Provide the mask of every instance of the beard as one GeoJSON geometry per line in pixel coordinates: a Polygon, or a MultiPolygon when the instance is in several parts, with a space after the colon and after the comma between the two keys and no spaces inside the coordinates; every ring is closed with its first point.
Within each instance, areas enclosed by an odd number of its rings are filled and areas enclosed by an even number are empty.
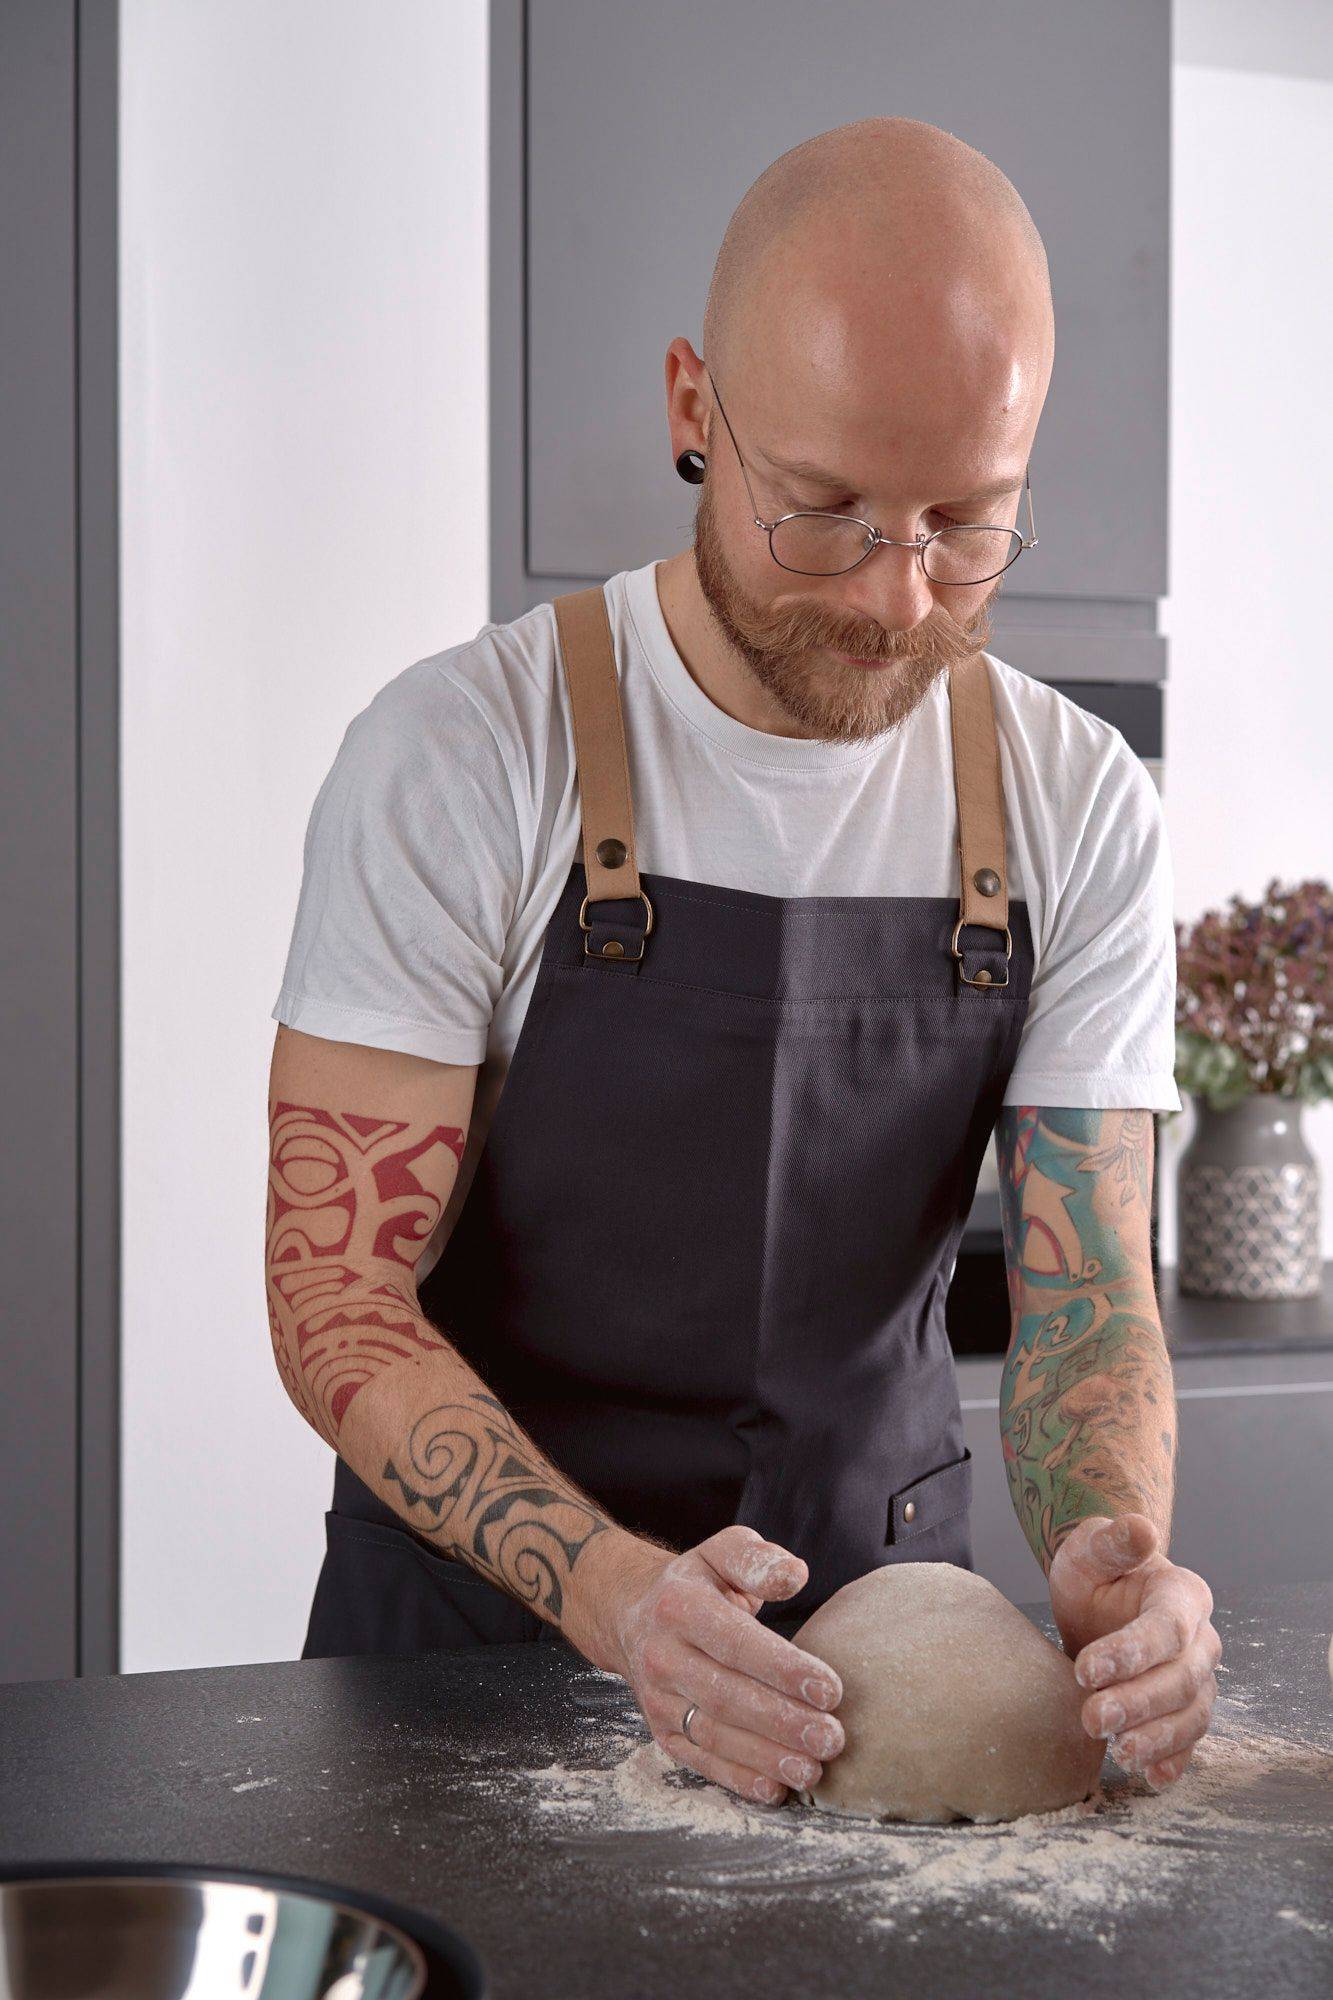
{"type": "Polygon", "coordinates": [[[705,477],[696,509],[693,552],[701,590],[729,645],[800,733],[831,741],[870,739],[899,726],[916,710],[944,671],[988,647],[991,635],[989,611],[1004,578],[997,578],[976,612],[961,625],[939,604],[911,633],[889,633],[878,627],[856,629],[821,605],[812,604],[771,612],[745,595],[722,551],[710,478],[705,477]],[[864,668],[829,656],[822,647],[893,664],[864,668]]]}

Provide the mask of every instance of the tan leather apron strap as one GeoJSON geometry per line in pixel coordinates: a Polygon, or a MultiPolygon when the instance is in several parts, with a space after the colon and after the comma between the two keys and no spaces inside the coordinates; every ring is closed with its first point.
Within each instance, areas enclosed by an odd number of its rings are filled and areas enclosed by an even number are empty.
{"type": "Polygon", "coordinates": [[[950,669],[949,690],[961,884],[960,913],[950,942],[962,982],[982,990],[1003,988],[1008,982],[1007,965],[1013,945],[1008,925],[1005,819],[999,751],[989,664],[979,651],[950,669]],[[960,942],[964,926],[986,926],[1003,934],[1004,966],[999,967],[997,940],[960,942]],[[990,960],[970,976],[967,963],[980,957],[990,960]]]}
{"type": "Polygon", "coordinates": [[[594,587],[555,598],[554,607],[572,714],[582,822],[582,851],[588,891],[579,918],[585,934],[585,956],[605,964],[638,964],[652,926],[652,906],[641,888],[636,858],[631,797],[621,702],[611,629],[602,587],[594,587]],[[604,921],[592,914],[599,902],[616,903],[638,898],[643,913],[607,912],[604,921]]]}
{"type": "MultiPolygon", "coordinates": [[[[601,586],[556,597],[554,607],[573,720],[587,893],[579,918],[585,934],[585,956],[606,964],[637,966],[652,928],[652,907],[639,881],[621,700],[611,629],[601,586]],[[638,898],[643,915],[610,908],[600,920],[595,913],[597,904],[622,905],[638,898]]],[[[1008,926],[1005,820],[998,742],[988,661],[978,652],[948,671],[961,885],[960,909],[950,942],[962,982],[981,990],[1004,988],[1012,942],[1008,926]],[[997,940],[961,942],[965,927],[983,927],[1004,937],[1004,965],[999,965],[997,940]]]]}

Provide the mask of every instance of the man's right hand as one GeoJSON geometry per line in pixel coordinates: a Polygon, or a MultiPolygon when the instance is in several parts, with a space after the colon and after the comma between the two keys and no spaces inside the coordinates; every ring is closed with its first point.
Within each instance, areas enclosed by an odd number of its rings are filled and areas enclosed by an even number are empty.
{"type": "Polygon", "coordinates": [[[689,1550],[675,1554],[638,1539],[600,1580],[596,1644],[581,1651],[628,1682],[656,1741],[671,1757],[748,1799],[781,1805],[790,1786],[808,1790],[819,1781],[825,1760],[837,1755],[846,1742],[842,1725],[829,1712],[842,1699],[842,1683],[831,1667],[755,1620],[762,1602],[790,1597],[804,1585],[809,1571],[804,1561],[747,1526],[731,1525],[689,1550]],[[681,1724],[690,1704],[698,1704],[686,1739],[681,1724]]]}

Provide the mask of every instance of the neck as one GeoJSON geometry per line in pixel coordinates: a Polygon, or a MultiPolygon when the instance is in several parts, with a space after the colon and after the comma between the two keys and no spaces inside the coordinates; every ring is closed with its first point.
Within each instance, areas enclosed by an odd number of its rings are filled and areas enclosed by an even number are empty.
{"type": "Polygon", "coordinates": [[[778,736],[807,737],[815,733],[798,727],[758,683],[744,661],[724,639],[700,586],[692,548],[657,563],[656,576],[659,601],[671,640],[692,679],[721,711],[745,725],[778,736]]]}

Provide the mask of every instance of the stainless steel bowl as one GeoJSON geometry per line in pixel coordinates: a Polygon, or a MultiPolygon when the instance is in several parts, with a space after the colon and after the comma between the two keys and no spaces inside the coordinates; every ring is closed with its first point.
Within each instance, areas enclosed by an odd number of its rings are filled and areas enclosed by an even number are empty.
{"type": "Polygon", "coordinates": [[[67,1874],[0,1880],[0,2000],[260,2000],[418,2000],[426,1985],[427,1963],[417,1944],[393,1923],[329,1896],[243,1879],[147,1872],[67,1874]]]}

